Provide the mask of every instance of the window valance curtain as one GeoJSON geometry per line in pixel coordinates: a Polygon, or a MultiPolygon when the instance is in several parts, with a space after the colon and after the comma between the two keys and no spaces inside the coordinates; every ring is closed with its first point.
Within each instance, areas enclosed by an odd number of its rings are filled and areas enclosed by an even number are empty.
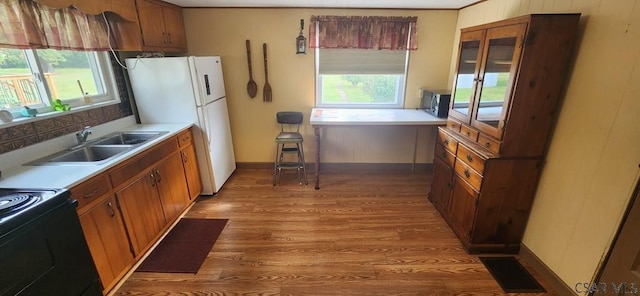
{"type": "Polygon", "coordinates": [[[310,48],[337,49],[353,48],[354,49],[364,49],[417,50],[417,33],[416,29],[417,17],[392,17],[370,16],[312,16],[310,29],[310,48]]]}
{"type": "Polygon", "coordinates": [[[52,8],[42,5],[30,0],[3,0],[0,4],[0,47],[24,49],[29,48],[45,48],[75,50],[93,50],[100,51],[109,49],[107,26],[102,15],[88,15],[73,7],[63,8],[52,8]]]}

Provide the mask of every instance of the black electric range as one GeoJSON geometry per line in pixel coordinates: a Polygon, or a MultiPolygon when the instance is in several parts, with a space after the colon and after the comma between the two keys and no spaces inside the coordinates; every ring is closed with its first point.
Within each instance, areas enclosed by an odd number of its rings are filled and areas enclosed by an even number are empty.
{"type": "Polygon", "coordinates": [[[70,191],[63,189],[56,190],[42,189],[0,189],[0,295],[102,295],[102,287],[76,212],[77,201],[70,199],[70,191]]]}
{"type": "Polygon", "coordinates": [[[0,236],[1,236],[15,229],[38,216],[43,214],[52,209],[69,201],[70,195],[68,190],[31,189],[6,189],[0,188],[0,236]]]}

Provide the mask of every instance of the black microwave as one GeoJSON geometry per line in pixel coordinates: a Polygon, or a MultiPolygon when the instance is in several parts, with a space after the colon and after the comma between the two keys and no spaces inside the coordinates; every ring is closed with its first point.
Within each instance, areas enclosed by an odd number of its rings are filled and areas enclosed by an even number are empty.
{"type": "Polygon", "coordinates": [[[445,118],[448,116],[449,107],[451,98],[451,92],[447,90],[432,90],[420,89],[421,101],[421,109],[438,117],[445,118]]]}

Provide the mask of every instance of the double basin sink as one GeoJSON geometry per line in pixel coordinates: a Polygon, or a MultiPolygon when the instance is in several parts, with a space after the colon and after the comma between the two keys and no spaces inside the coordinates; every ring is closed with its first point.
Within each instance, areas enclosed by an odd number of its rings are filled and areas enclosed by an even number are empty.
{"type": "Polygon", "coordinates": [[[28,165],[57,165],[100,164],[106,162],[115,157],[121,155],[134,149],[138,146],[148,141],[159,137],[168,132],[144,131],[138,132],[117,132],[87,142],[81,145],[49,155],[26,164],[28,165]]]}

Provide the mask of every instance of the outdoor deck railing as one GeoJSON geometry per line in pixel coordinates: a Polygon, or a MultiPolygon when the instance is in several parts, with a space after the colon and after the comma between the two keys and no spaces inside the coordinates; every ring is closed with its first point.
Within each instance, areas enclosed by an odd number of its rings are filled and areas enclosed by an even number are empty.
{"type": "MultiPolygon", "coordinates": [[[[18,75],[4,75],[0,76],[0,109],[5,108],[11,108],[23,106],[27,106],[41,103],[41,102],[32,74],[20,74],[18,75]]],[[[44,73],[44,75],[51,93],[54,99],[58,97],[57,90],[53,81],[53,77],[54,73],[44,73]]]]}

